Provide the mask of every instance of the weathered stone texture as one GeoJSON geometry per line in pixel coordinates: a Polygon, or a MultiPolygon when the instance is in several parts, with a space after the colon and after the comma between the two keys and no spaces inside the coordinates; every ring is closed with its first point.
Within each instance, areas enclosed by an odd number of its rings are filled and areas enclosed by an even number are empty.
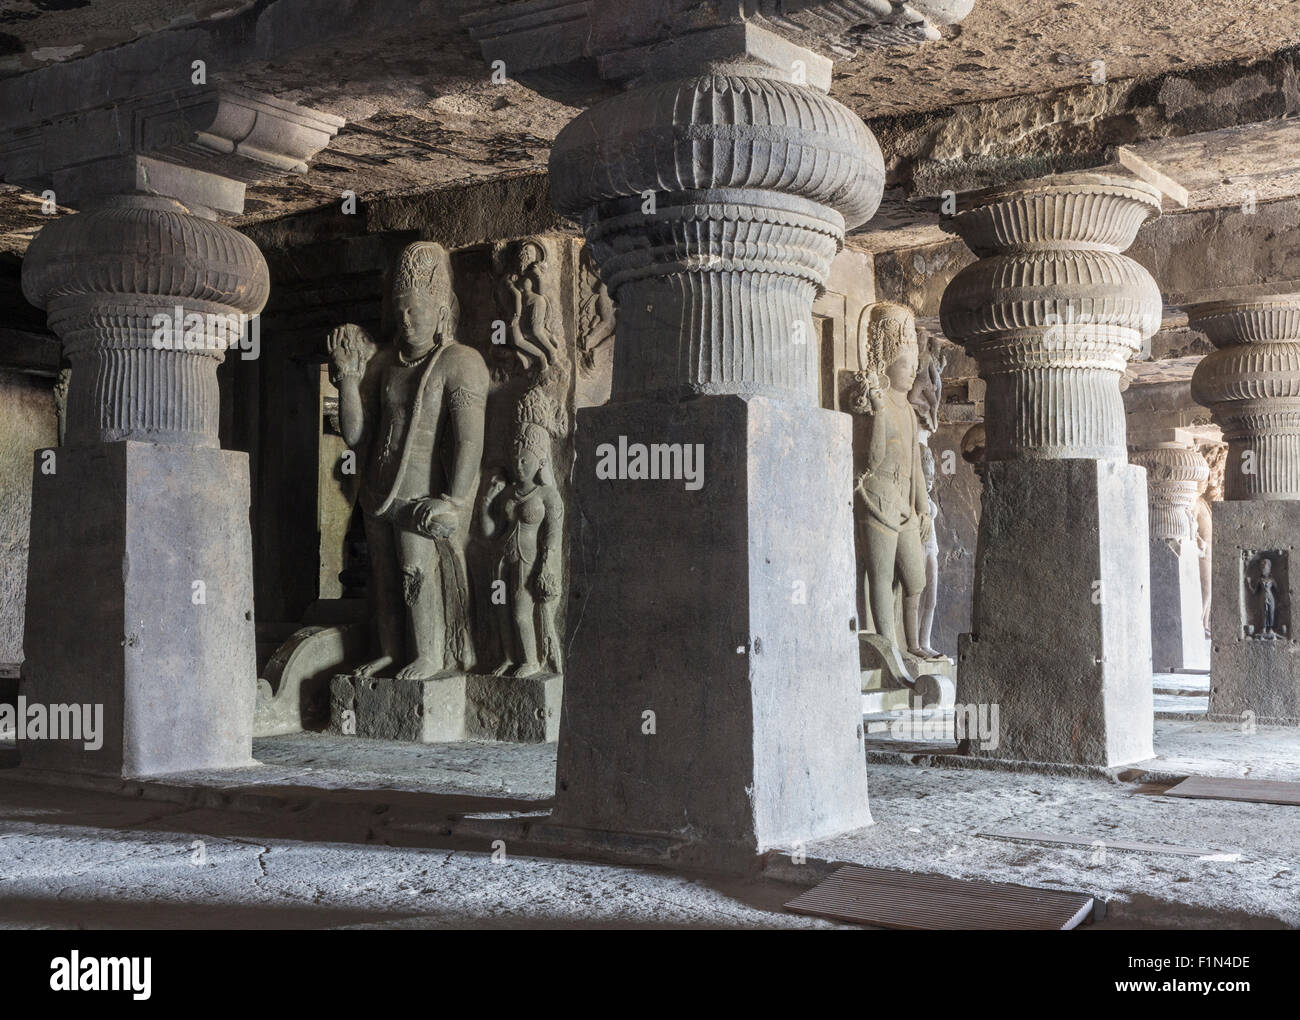
{"type": "Polygon", "coordinates": [[[32,452],[58,443],[55,405],[50,382],[41,378],[13,373],[0,373],[0,664],[17,664],[23,660],[23,629],[32,479],[32,452]]]}

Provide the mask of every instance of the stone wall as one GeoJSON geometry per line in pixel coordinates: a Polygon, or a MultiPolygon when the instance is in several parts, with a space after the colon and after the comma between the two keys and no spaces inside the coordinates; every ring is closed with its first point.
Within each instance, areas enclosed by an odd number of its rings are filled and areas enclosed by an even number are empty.
{"type": "Polygon", "coordinates": [[[34,450],[57,445],[57,423],[52,380],[18,373],[0,372],[0,669],[22,662],[24,612],[34,450]]]}

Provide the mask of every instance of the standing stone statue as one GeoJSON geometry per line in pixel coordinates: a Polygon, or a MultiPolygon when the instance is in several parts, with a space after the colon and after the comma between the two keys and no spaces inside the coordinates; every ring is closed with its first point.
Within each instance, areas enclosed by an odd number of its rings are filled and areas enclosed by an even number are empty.
{"type": "Polygon", "coordinates": [[[508,473],[496,472],[484,492],[478,514],[480,533],[489,540],[504,532],[494,587],[502,586],[507,601],[500,630],[503,661],[493,674],[525,678],[547,670],[558,675],[562,670],[561,646],[554,620],[556,601],[561,593],[563,522],[564,508],[551,463],[551,441],[563,428],[555,402],[538,386],[526,392],[516,411],[512,461],[508,473]]]}
{"type": "Polygon", "coordinates": [[[362,328],[349,324],[337,328],[328,337],[332,379],[339,390],[340,431],[356,455],[381,655],[357,669],[357,676],[375,676],[395,669],[397,679],[436,679],[469,670],[474,663],[469,616],[470,599],[464,553],[469,514],[477,487],[483,446],[484,413],[489,377],[480,353],[456,341],[459,307],[453,291],[449,254],[438,243],[416,242],[401,252],[393,290],[393,309],[397,324],[394,342],[380,350],[362,328]]]}
{"type": "Polygon", "coordinates": [[[883,658],[882,667],[908,678],[897,645],[894,585],[896,577],[902,587],[904,636],[908,651],[919,658],[932,657],[920,644],[917,627],[919,605],[925,584],[924,535],[933,527],[921,463],[917,418],[908,399],[917,372],[918,348],[913,313],[904,306],[882,301],[863,310],[857,327],[861,366],[854,410],[859,417],[854,425],[866,431],[854,445],[858,541],[866,562],[864,582],[868,618],[864,628],[876,636],[867,642],[883,658]]]}
{"type": "Polygon", "coordinates": [[[1201,451],[1209,466],[1209,477],[1202,483],[1195,511],[1195,530],[1199,561],[1200,584],[1202,597],[1202,620],[1206,638],[1210,637],[1213,550],[1212,503],[1222,499],[1227,446],[1215,444],[1201,447],[1201,451]]]}

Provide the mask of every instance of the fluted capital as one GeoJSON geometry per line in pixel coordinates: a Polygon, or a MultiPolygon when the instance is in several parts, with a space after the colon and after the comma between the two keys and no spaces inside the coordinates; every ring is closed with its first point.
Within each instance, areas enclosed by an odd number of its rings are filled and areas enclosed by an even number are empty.
{"type": "Polygon", "coordinates": [[[257,323],[247,321],[263,308],[269,293],[269,275],[264,259],[254,243],[228,226],[194,215],[173,199],[138,195],[114,198],[100,208],[54,220],[31,243],[23,267],[23,291],[30,302],[47,310],[50,327],[59,336],[72,367],[68,396],[66,442],[74,444],[128,440],[216,446],[219,409],[216,368],[234,344],[247,353],[257,323]]]}
{"type": "Polygon", "coordinates": [[[1077,174],[991,188],[959,195],[956,214],[946,223],[981,259],[956,274],[943,295],[940,313],[945,334],[968,348],[986,382],[987,459],[1124,457],[1125,423],[1118,383],[1128,361],[1161,325],[1162,301],[1157,283],[1143,267],[1123,254],[1143,222],[1160,212],[1159,192],[1143,183],[1099,174],[1077,174]]]}
{"type": "Polygon", "coordinates": [[[1130,455],[1130,461],[1147,470],[1149,521],[1152,539],[1173,542],[1193,539],[1195,535],[1195,508],[1201,485],[1209,478],[1209,467],[1204,457],[1192,446],[1177,442],[1162,442],[1157,445],[1136,449],[1130,455]]]}
{"type": "Polygon", "coordinates": [[[857,114],[817,90],[757,73],[752,74],[706,73],[679,81],[657,83],[619,95],[592,108],[565,127],[557,138],[549,160],[553,201],[559,211],[577,217],[610,200],[654,193],[753,188],[801,198],[836,210],[850,229],[871,218],[879,204],[885,176],[880,146],[857,114]]]}
{"type": "Polygon", "coordinates": [[[1229,446],[1225,477],[1225,499],[1300,499],[1300,293],[1207,302],[1188,308],[1189,325],[1204,332],[1217,349],[1199,362],[1192,378],[1192,396],[1210,409],[1229,446]]]}
{"type": "Polygon", "coordinates": [[[659,81],[609,99],[582,114],[559,134],[550,159],[552,201],[559,210],[582,220],[594,259],[620,310],[620,342],[614,364],[611,399],[676,399],[693,394],[763,395],[805,403],[818,401],[818,368],[811,305],[823,288],[847,226],[865,221],[878,207],[885,173],[879,148],[859,116],[815,89],[786,80],[755,62],[728,63],[725,70],[706,60],[707,71],[676,81],[659,81]]]}
{"type": "Polygon", "coordinates": [[[1023,181],[959,194],[956,213],[947,223],[978,256],[1043,250],[1058,251],[1100,250],[1119,253],[1131,246],[1142,223],[1161,214],[1160,192],[1143,182],[1099,174],[1074,174],[1032,181],[1023,181]]]}
{"type": "Polygon", "coordinates": [[[269,295],[269,274],[263,257],[256,245],[241,233],[214,221],[193,216],[181,203],[169,199],[140,196],[116,198],[97,209],[56,219],[43,228],[29,246],[24,262],[22,282],[24,295],[33,305],[45,309],[61,299],[130,296],[162,296],[170,300],[211,302],[248,315],[260,312],[269,295]]]}

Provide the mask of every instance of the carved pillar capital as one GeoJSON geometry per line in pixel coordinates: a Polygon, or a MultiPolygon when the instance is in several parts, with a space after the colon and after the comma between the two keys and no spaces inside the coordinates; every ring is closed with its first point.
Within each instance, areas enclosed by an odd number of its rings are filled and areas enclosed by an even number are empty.
{"type": "Polygon", "coordinates": [[[1195,539],[1195,512],[1201,486],[1209,477],[1209,467],[1204,457],[1189,441],[1180,438],[1153,438],[1152,445],[1142,445],[1130,453],[1130,462],[1146,468],[1150,529],[1152,540],[1176,541],[1195,539]]]}
{"type": "Polygon", "coordinates": [[[1189,325],[1204,332],[1217,349],[1198,364],[1192,379],[1192,397],[1209,408],[1229,447],[1224,483],[1226,500],[1300,500],[1300,293],[1206,303],[1189,308],[1189,325]]]}
{"type": "Polygon", "coordinates": [[[867,220],[879,204],[885,174],[879,146],[860,118],[818,90],[782,79],[760,64],[730,64],[679,80],[647,84],[594,106],[561,131],[550,156],[553,201],[559,210],[581,219],[600,272],[620,307],[620,342],[614,365],[613,400],[639,396],[672,398],[688,394],[766,394],[809,404],[817,399],[817,362],[810,309],[843,242],[844,230],[867,220]]]}
{"type": "Polygon", "coordinates": [[[955,276],[942,297],[941,316],[945,335],[963,344],[978,363],[986,384],[987,459],[1119,458],[1125,456],[1125,419],[1119,384],[1127,362],[1159,327],[1162,308],[1160,291],[1147,270],[1121,253],[1132,244],[1139,226],[1160,213],[1160,193],[1145,183],[1097,174],[1079,174],[1024,182],[963,194],[948,225],[980,259],[955,276]]]}
{"type": "Polygon", "coordinates": [[[229,348],[241,345],[249,318],[261,311],[270,291],[266,261],[252,241],[227,226],[192,214],[184,205],[170,198],[135,195],[114,198],[97,208],[53,221],[30,244],[23,266],[23,292],[30,302],[47,311],[50,328],[60,336],[72,370],[68,396],[66,441],[69,445],[126,440],[217,446],[219,403],[216,370],[229,348]]]}

